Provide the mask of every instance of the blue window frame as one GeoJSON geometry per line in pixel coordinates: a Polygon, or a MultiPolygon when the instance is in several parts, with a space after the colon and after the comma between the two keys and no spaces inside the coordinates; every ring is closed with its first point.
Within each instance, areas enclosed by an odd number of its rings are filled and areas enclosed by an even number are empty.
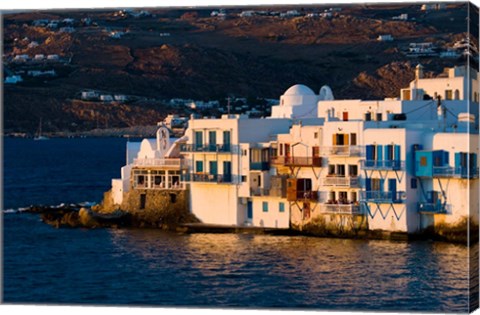
{"type": "Polygon", "coordinates": [[[279,212],[285,212],[285,206],[283,202],[280,202],[279,205],[279,212]]]}
{"type": "Polygon", "coordinates": [[[268,212],[268,202],[264,201],[263,203],[262,201],[262,206],[263,212],[268,212]]]}
{"type": "Polygon", "coordinates": [[[196,161],[196,172],[203,172],[203,161],[196,161]]]}

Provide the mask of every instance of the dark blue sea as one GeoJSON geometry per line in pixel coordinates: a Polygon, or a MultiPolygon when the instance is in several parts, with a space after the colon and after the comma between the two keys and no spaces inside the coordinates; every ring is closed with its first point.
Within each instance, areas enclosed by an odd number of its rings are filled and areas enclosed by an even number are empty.
{"type": "Polygon", "coordinates": [[[41,222],[39,216],[20,212],[23,208],[32,204],[55,205],[63,203],[92,203],[101,201],[103,192],[109,189],[111,180],[120,176],[120,168],[125,162],[126,139],[111,138],[99,139],[52,139],[45,141],[6,138],[4,142],[3,241],[3,303],[189,306],[206,307],[265,308],[293,308],[306,309],[468,312],[468,247],[445,243],[348,240],[302,237],[270,236],[234,234],[208,234],[182,235],[155,230],[125,229],[57,229],[41,222]]]}

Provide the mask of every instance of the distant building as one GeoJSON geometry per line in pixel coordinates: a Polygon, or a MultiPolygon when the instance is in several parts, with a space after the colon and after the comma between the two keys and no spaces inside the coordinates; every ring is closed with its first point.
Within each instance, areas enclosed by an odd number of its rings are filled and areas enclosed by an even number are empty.
{"type": "Polygon", "coordinates": [[[20,55],[16,55],[14,58],[14,61],[19,62],[25,62],[29,60],[31,58],[28,55],[24,54],[20,55]]]}
{"type": "Polygon", "coordinates": [[[47,76],[55,76],[56,74],[55,70],[51,69],[53,70],[44,71],[38,70],[29,70],[27,73],[27,75],[34,77],[47,76]]]}
{"type": "Polygon", "coordinates": [[[393,39],[392,35],[388,34],[386,35],[379,35],[377,39],[377,41],[387,42],[388,41],[393,41],[393,39]]]}
{"type": "Polygon", "coordinates": [[[45,59],[45,55],[41,54],[37,54],[34,56],[34,60],[37,61],[43,61],[45,59]]]}
{"type": "Polygon", "coordinates": [[[421,6],[421,10],[424,11],[428,11],[441,10],[446,9],[446,4],[444,3],[435,3],[431,4],[424,4],[421,6]]]}
{"type": "Polygon", "coordinates": [[[238,15],[241,17],[251,17],[255,15],[255,11],[251,10],[247,10],[249,11],[243,11],[238,15]]]}
{"type": "Polygon", "coordinates": [[[81,92],[81,97],[83,100],[87,100],[98,99],[99,95],[96,91],[90,90],[86,90],[81,92]]]}
{"type": "Polygon", "coordinates": [[[5,84],[15,84],[23,81],[22,77],[18,75],[14,75],[10,76],[7,76],[4,81],[5,84]]]}
{"type": "Polygon", "coordinates": [[[124,102],[128,99],[126,95],[114,95],[113,97],[115,101],[124,102]]]}
{"type": "Polygon", "coordinates": [[[114,99],[112,95],[100,95],[100,100],[103,102],[112,102],[114,99]]]}
{"type": "Polygon", "coordinates": [[[51,61],[55,61],[59,60],[59,55],[55,54],[51,54],[47,56],[47,60],[51,61]]]}
{"type": "Polygon", "coordinates": [[[405,14],[401,14],[398,16],[392,17],[393,20],[406,20],[404,21],[408,20],[408,14],[404,13],[405,14]]]}
{"type": "Polygon", "coordinates": [[[28,48],[34,48],[39,46],[39,43],[35,41],[32,41],[28,46],[28,48]]]}
{"type": "Polygon", "coordinates": [[[76,30],[72,27],[61,27],[59,30],[59,32],[70,33],[74,32],[76,30]]]}

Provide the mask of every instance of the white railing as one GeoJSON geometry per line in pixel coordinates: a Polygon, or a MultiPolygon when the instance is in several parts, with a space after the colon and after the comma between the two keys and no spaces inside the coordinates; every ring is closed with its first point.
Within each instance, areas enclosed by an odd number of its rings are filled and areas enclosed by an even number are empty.
{"type": "Polygon", "coordinates": [[[322,213],[335,214],[361,214],[360,206],[359,205],[351,204],[322,204],[320,209],[322,213]]]}
{"type": "Polygon", "coordinates": [[[329,146],[321,147],[321,151],[323,155],[328,155],[347,156],[361,156],[363,153],[363,146],[347,145],[336,145],[334,146],[329,146]]]}
{"type": "Polygon", "coordinates": [[[331,177],[327,177],[323,178],[322,182],[323,186],[330,186],[349,187],[357,187],[359,182],[357,177],[341,177],[333,176],[331,177]]]}
{"type": "Polygon", "coordinates": [[[138,159],[138,158],[133,160],[134,167],[135,166],[160,166],[175,167],[179,167],[183,166],[182,159],[178,158],[154,158],[138,159]]]}

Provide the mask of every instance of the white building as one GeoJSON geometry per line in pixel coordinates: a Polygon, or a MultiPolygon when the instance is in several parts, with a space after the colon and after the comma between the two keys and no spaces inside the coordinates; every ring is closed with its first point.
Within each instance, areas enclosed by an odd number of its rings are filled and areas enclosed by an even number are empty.
{"type": "Polygon", "coordinates": [[[392,35],[388,34],[384,35],[380,35],[377,37],[377,41],[387,42],[388,41],[393,41],[393,39],[392,35]]]}
{"type": "Polygon", "coordinates": [[[327,86],[322,87],[318,95],[305,85],[293,85],[280,98],[280,104],[272,107],[272,115],[267,119],[252,119],[242,115],[223,115],[221,119],[191,118],[184,136],[179,139],[170,140],[164,136],[169,130],[160,126],[156,139],[146,139],[139,144],[127,147],[127,164],[122,170],[122,178],[112,182],[113,200],[119,206],[127,191],[133,189],[170,189],[180,187],[188,191],[190,210],[202,223],[232,226],[250,226],[274,228],[302,227],[308,224],[323,224],[325,228],[380,230],[413,234],[432,226],[442,225],[455,226],[468,219],[478,223],[478,161],[479,157],[478,114],[478,72],[464,67],[447,68],[446,76],[424,79],[422,66],[417,66],[415,79],[408,88],[402,90],[399,98],[374,101],[352,100],[334,100],[332,90],[327,86]],[[430,99],[436,94],[440,99],[430,99]]]}

